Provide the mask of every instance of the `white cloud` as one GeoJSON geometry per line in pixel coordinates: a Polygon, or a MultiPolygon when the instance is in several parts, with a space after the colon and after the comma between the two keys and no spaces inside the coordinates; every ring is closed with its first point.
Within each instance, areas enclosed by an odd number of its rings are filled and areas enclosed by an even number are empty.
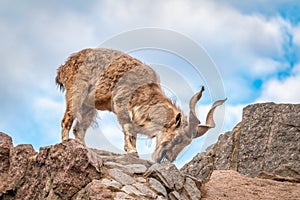
{"type": "Polygon", "coordinates": [[[299,103],[300,101],[300,93],[299,95],[300,87],[300,64],[299,64],[294,67],[294,68],[291,75],[283,80],[273,79],[269,81],[264,85],[262,89],[262,93],[261,97],[256,101],[260,102],[267,102],[269,101],[279,103],[299,103]]]}
{"type": "Polygon", "coordinates": [[[171,28],[187,34],[197,39],[207,47],[223,47],[221,51],[224,53],[245,53],[255,55],[259,54],[270,55],[278,54],[282,53],[282,46],[283,38],[281,30],[282,20],[276,17],[269,19],[261,15],[245,15],[232,7],[212,1],[200,1],[202,2],[192,1],[168,0],[163,2],[154,1],[150,6],[148,3],[137,1],[129,3],[127,2],[121,2],[117,5],[113,3],[107,3],[103,5],[103,9],[108,17],[105,19],[116,23],[121,22],[123,26],[131,26],[135,24],[142,26],[150,26],[154,24],[159,27],[171,28]],[[232,52],[224,52],[224,48],[228,49],[232,52]],[[144,11],[147,7],[147,12],[144,11]]]}
{"type": "Polygon", "coordinates": [[[243,47],[243,52],[247,51],[253,54],[268,53],[281,53],[281,45],[283,41],[280,28],[281,24],[281,19],[276,17],[269,19],[261,15],[245,15],[232,7],[212,1],[203,1],[199,2],[195,1],[168,0],[166,1],[152,1],[150,6],[148,1],[139,2],[141,1],[124,2],[119,2],[118,5],[110,1],[101,6],[105,12],[106,20],[115,23],[121,22],[121,25],[129,27],[134,24],[144,26],[152,25],[170,28],[186,33],[191,36],[195,37],[209,46],[215,45],[224,47],[224,44],[231,49],[235,48],[235,52],[239,52],[243,47]]]}
{"type": "Polygon", "coordinates": [[[252,69],[254,77],[264,77],[268,75],[276,74],[279,70],[280,71],[284,70],[287,66],[281,63],[270,58],[263,58],[261,59],[257,58],[254,62],[252,69]]]}
{"type": "Polygon", "coordinates": [[[50,142],[59,142],[61,138],[61,134],[60,136],[61,131],[60,124],[63,114],[65,108],[64,107],[64,102],[59,102],[52,99],[51,100],[51,96],[40,96],[35,98],[33,103],[32,106],[32,123],[38,123],[38,126],[36,128],[37,133],[34,134],[39,134],[34,137],[39,140],[44,143],[50,142]]]}
{"type": "Polygon", "coordinates": [[[159,1],[143,1],[119,2],[117,6],[114,2],[105,2],[102,7],[105,20],[109,23],[119,24],[120,30],[124,27],[128,28],[145,27],[153,26],[171,29],[187,35],[206,48],[219,69],[221,75],[224,81],[225,87],[229,93],[228,97],[237,102],[253,101],[257,96],[253,93],[251,80],[262,79],[275,75],[288,64],[283,61],[277,61],[284,56],[284,44],[289,41],[286,32],[290,32],[290,24],[274,12],[272,15],[265,16],[260,13],[246,13],[241,11],[227,3],[216,1],[194,1],[168,0],[163,2],[159,1]],[[243,76],[248,77],[247,81],[243,76]]]}
{"type": "Polygon", "coordinates": [[[93,24],[84,17],[77,14],[79,13],[65,11],[56,13],[48,13],[41,11],[42,12],[37,12],[32,16],[34,23],[31,31],[34,36],[37,37],[40,42],[42,42],[41,47],[47,47],[47,49],[52,51],[56,50],[63,50],[68,49],[68,51],[80,50],[85,47],[96,46],[98,42],[95,29],[95,24],[93,24]]]}
{"type": "Polygon", "coordinates": [[[297,25],[299,26],[294,27],[293,30],[293,41],[299,48],[300,46],[300,24],[297,25]]]}
{"type": "Polygon", "coordinates": [[[243,108],[247,106],[243,104],[239,104],[237,105],[226,105],[225,118],[223,127],[224,130],[229,131],[233,129],[242,119],[243,108]]]}

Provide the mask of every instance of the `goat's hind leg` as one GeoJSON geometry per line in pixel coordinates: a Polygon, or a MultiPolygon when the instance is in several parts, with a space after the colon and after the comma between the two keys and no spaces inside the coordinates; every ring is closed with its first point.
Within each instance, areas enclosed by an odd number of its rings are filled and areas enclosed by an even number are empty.
{"type": "Polygon", "coordinates": [[[66,94],[66,110],[64,114],[64,116],[61,122],[62,132],[62,141],[69,139],[69,132],[72,126],[74,120],[74,116],[72,108],[72,100],[70,92],[67,91],[66,94]]]}
{"type": "Polygon", "coordinates": [[[82,117],[81,121],[78,121],[78,118],[75,125],[73,129],[73,133],[75,137],[75,139],[85,145],[85,139],[84,141],[86,131],[93,122],[94,122],[96,114],[96,109],[93,107],[86,106],[82,105],[84,106],[80,109],[80,114],[82,117]]]}

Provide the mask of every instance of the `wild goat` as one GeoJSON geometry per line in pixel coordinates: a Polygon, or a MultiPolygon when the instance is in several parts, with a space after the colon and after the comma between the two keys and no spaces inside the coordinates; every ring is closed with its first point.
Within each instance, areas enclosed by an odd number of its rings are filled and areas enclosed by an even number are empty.
{"type": "Polygon", "coordinates": [[[208,113],[206,121],[206,125],[201,125],[195,114],[195,106],[204,91],[204,87],[190,99],[190,112],[188,120],[172,101],[166,97],[162,90],[158,76],[153,69],[136,59],[122,52],[115,50],[100,48],[94,49],[85,49],[71,55],[67,60],[65,64],[60,66],[57,73],[56,82],[62,90],[66,89],[66,110],[62,122],[62,140],[69,139],[69,132],[75,119],[77,120],[73,130],[75,138],[84,144],[85,132],[94,120],[96,113],[96,109],[101,110],[107,110],[115,113],[124,133],[125,141],[124,149],[128,153],[132,153],[137,154],[136,143],[136,138],[137,134],[144,134],[151,138],[156,137],[156,147],[152,157],[157,162],[166,159],[173,162],[184,147],[191,143],[192,139],[201,136],[210,128],[215,126],[213,118],[213,114],[216,107],[222,104],[225,100],[216,101],[208,113]]]}

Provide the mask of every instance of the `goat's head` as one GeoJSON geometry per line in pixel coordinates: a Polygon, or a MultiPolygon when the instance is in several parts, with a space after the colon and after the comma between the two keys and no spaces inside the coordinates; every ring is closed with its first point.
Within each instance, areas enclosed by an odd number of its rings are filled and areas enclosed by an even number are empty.
{"type": "Polygon", "coordinates": [[[196,104],[201,97],[205,87],[202,87],[201,90],[192,97],[189,103],[190,111],[188,120],[179,112],[174,119],[173,126],[169,131],[173,131],[172,134],[167,134],[160,136],[163,138],[158,138],[157,142],[161,142],[160,143],[153,154],[153,158],[156,162],[160,162],[163,160],[168,160],[171,162],[173,162],[181,151],[188,145],[192,142],[192,140],[199,137],[203,135],[211,128],[215,128],[215,123],[213,119],[213,114],[216,107],[223,104],[227,99],[215,101],[207,115],[206,120],[206,125],[200,125],[200,122],[196,115],[195,108],[196,104]]]}

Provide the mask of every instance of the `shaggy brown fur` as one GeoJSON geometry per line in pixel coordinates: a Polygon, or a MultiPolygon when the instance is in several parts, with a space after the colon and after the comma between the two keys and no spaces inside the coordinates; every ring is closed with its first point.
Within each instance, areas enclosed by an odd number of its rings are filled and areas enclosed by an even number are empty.
{"type": "Polygon", "coordinates": [[[184,135],[187,130],[197,130],[189,128],[187,119],[171,100],[166,97],[161,88],[159,79],[155,72],[149,67],[138,60],[120,51],[108,49],[99,48],[97,49],[84,49],[70,56],[64,65],[60,66],[57,72],[56,82],[62,90],[66,89],[66,110],[62,122],[62,140],[68,139],[70,130],[75,119],[76,121],[73,131],[75,138],[83,143],[86,130],[92,123],[96,114],[96,110],[106,110],[114,112],[117,116],[118,120],[122,127],[125,139],[125,151],[129,153],[137,153],[136,146],[136,135],[140,133],[148,136],[157,138],[156,147],[153,157],[154,160],[159,162],[167,155],[166,159],[173,160],[178,156],[171,153],[167,154],[167,149],[183,149],[182,145],[173,143],[171,148],[170,145],[171,141],[177,136],[184,135]]]}

